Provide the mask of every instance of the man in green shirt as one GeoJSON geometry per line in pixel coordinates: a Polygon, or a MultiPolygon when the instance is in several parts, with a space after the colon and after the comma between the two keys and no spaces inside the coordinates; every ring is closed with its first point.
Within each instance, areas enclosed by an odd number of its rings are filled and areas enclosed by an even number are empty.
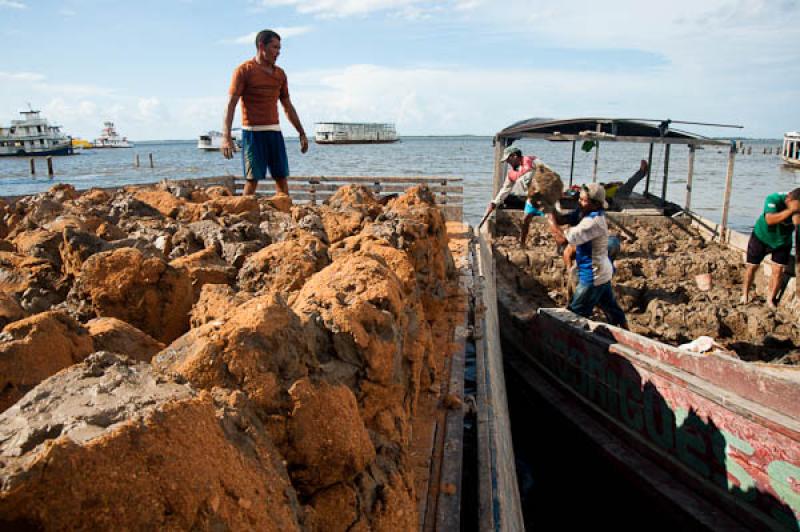
{"type": "Polygon", "coordinates": [[[800,187],[788,193],[773,193],[766,197],[764,211],[757,221],[748,243],[745,273],[744,277],[742,303],[749,303],[749,291],[756,272],[764,257],[769,253],[775,264],[770,281],[768,305],[773,308],[776,306],[776,299],[780,281],[791,254],[792,239],[796,226],[800,224],[800,187]]]}

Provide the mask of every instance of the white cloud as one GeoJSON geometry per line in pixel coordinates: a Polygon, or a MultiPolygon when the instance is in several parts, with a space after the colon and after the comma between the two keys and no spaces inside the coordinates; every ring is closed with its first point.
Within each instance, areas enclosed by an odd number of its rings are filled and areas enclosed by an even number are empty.
{"type": "Polygon", "coordinates": [[[0,81],[32,82],[43,81],[45,78],[45,76],[41,74],[29,72],[4,72],[0,71],[0,81]]]}
{"type": "MultiPolygon", "coordinates": [[[[290,38],[310,32],[313,28],[310,26],[296,26],[294,27],[283,27],[273,28],[274,31],[284,39],[290,38]]],[[[252,32],[239,37],[224,39],[219,42],[223,44],[241,44],[254,45],[255,39],[258,32],[252,32]]]]}
{"type": "MultiPolygon", "coordinates": [[[[404,12],[413,18],[418,18],[425,11],[431,8],[431,2],[420,0],[261,0],[260,5],[264,7],[272,7],[293,6],[299,13],[315,15],[322,17],[344,17],[358,15],[364,15],[374,12],[388,11],[398,13],[404,12]]],[[[447,2],[446,5],[464,3],[456,0],[456,2],[447,2]]]]}
{"type": "Polygon", "coordinates": [[[63,8],[58,12],[62,15],[66,17],[71,17],[77,15],[77,11],[76,13],[73,9],[63,8]]]}
{"type": "Polygon", "coordinates": [[[0,0],[0,8],[5,7],[15,9],[26,9],[27,5],[17,1],[11,0],[0,0]]]}

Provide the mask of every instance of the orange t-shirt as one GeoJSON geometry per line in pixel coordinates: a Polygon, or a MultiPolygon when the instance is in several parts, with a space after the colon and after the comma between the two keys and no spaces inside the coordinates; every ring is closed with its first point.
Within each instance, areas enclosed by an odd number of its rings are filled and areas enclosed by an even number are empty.
{"type": "Polygon", "coordinates": [[[253,58],[236,67],[229,92],[231,94],[237,93],[241,94],[242,123],[244,127],[279,124],[277,105],[278,99],[285,105],[289,95],[286,73],[275,64],[272,75],[268,73],[253,58]]]}

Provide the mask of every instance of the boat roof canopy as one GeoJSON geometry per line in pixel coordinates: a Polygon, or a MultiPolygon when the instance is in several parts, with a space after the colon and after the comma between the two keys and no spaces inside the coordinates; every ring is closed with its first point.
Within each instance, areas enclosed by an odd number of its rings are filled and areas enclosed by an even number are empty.
{"type": "MultiPolygon", "coordinates": [[[[590,117],[568,119],[532,118],[516,122],[497,133],[494,139],[503,140],[505,145],[522,138],[538,138],[554,141],[597,140],[602,141],[662,144],[711,145],[730,145],[730,140],[715,139],[671,128],[672,120],[662,120],[590,117]]],[[[704,124],[716,126],[719,124],[704,124]]]]}

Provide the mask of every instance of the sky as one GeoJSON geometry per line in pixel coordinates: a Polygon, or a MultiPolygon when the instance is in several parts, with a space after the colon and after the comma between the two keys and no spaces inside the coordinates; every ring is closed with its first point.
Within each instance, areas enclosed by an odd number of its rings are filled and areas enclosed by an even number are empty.
{"type": "MultiPolygon", "coordinates": [[[[73,136],[91,139],[99,135],[104,120],[115,121],[119,133],[134,140],[189,139],[221,126],[232,69],[255,54],[254,34],[268,28],[282,35],[282,51],[277,63],[287,72],[291,98],[309,135],[319,121],[395,122],[399,135],[491,135],[519,119],[534,117],[571,118],[589,116],[666,119],[744,125],[744,130],[684,127],[700,134],[776,139],[800,126],[800,0],[671,0],[667,1],[589,0],[450,0],[438,2],[411,0],[171,0],[128,2],[108,0],[0,0],[0,123],[7,124],[30,105],[73,136]]],[[[287,136],[297,135],[281,112],[282,127],[287,136]]]]}

